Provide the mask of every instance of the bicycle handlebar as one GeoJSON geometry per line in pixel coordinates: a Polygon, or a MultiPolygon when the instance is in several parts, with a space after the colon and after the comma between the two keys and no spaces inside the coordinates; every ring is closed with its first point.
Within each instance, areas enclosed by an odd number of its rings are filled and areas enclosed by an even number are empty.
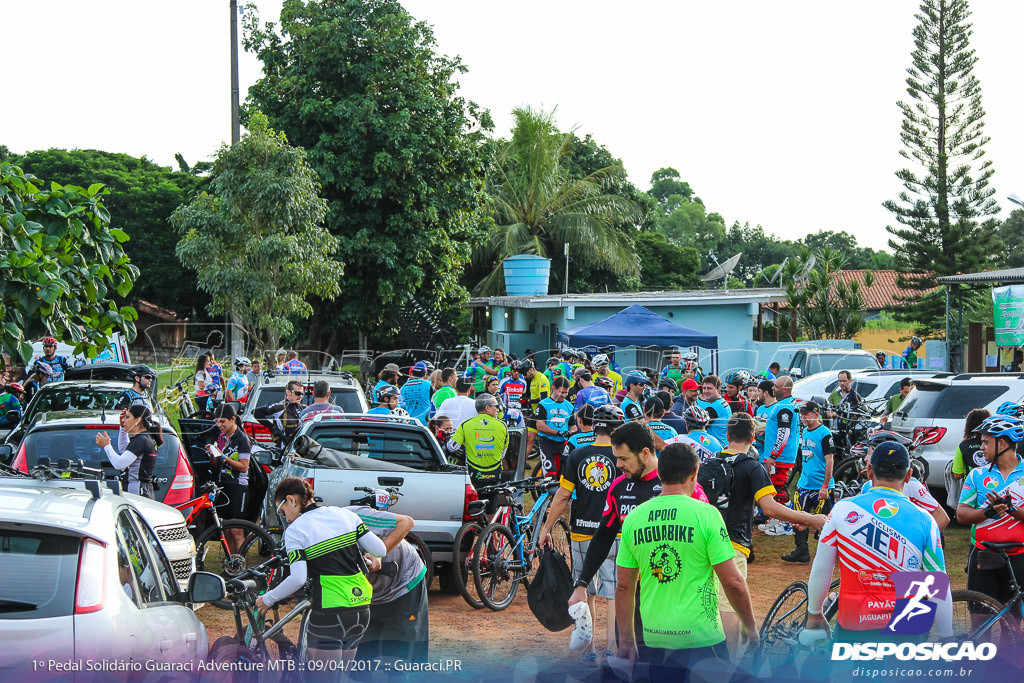
{"type": "Polygon", "coordinates": [[[256,581],[246,579],[245,580],[236,578],[226,582],[226,589],[231,593],[237,595],[243,595],[249,593],[255,593],[258,588],[256,581]]]}

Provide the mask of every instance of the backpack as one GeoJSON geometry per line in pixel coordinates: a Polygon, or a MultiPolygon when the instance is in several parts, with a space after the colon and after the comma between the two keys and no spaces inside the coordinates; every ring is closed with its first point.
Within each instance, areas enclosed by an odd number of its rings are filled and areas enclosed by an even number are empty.
{"type": "Polygon", "coordinates": [[[700,464],[697,475],[698,482],[704,490],[709,502],[723,513],[728,507],[735,479],[734,466],[736,461],[749,457],[749,454],[731,454],[727,457],[723,457],[723,453],[717,453],[700,464]]]}
{"type": "Polygon", "coordinates": [[[575,621],[568,615],[568,602],[573,590],[571,573],[564,555],[548,547],[543,549],[537,571],[527,588],[527,599],[529,608],[541,624],[547,629],[554,632],[561,631],[573,625],[575,621]]]}

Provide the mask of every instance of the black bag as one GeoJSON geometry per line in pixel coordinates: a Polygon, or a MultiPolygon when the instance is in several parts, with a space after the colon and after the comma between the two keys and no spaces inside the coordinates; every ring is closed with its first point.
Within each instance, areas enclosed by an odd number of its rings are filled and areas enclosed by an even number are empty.
{"type": "Polygon", "coordinates": [[[527,589],[527,598],[529,607],[540,623],[547,629],[554,632],[561,631],[573,625],[575,621],[568,615],[568,602],[573,590],[571,572],[564,555],[550,548],[545,548],[541,551],[541,557],[537,571],[527,589]]]}
{"type": "Polygon", "coordinates": [[[730,454],[726,456],[722,453],[717,453],[700,464],[697,476],[698,482],[703,489],[710,503],[723,512],[728,508],[730,496],[732,492],[735,476],[733,467],[735,462],[748,456],[748,454],[730,454]]]}

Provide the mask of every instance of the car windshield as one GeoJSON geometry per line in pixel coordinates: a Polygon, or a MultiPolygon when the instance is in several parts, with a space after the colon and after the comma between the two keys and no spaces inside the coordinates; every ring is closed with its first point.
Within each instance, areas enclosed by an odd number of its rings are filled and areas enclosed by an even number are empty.
{"type": "MultiPolygon", "coordinates": [[[[90,425],[52,429],[41,429],[30,432],[24,440],[26,463],[30,468],[36,465],[39,457],[48,457],[53,465],[60,459],[83,460],[86,467],[113,469],[103,450],[96,445],[95,439],[98,429],[105,429],[116,450],[118,435],[116,427],[103,427],[90,425]]],[[[173,477],[177,464],[179,441],[173,433],[164,431],[162,435],[164,442],[157,450],[157,462],[153,473],[153,477],[173,477]]]]}
{"type": "Polygon", "coordinates": [[[919,382],[898,411],[907,418],[940,419],[963,419],[972,408],[984,407],[993,402],[1008,391],[1010,387],[1003,385],[969,385],[959,386],[919,382]]]}
{"type": "Polygon", "coordinates": [[[70,616],[73,612],[79,551],[81,539],[77,537],[26,530],[0,528],[0,583],[0,619],[37,619],[70,616]]]}
{"type": "Polygon", "coordinates": [[[350,426],[326,426],[322,424],[309,433],[309,436],[325,447],[351,455],[390,462],[416,468],[435,467],[438,461],[429,442],[429,435],[404,429],[392,429],[376,427],[350,426]]]}
{"type": "MultiPolygon", "coordinates": [[[[360,402],[358,392],[349,390],[333,390],[329,402],[336,404],[346,413],[361,413],[366,410],[360,402]]],[[[263,386],[257,393],[254,407],[262,407],[283,401],[285,397],[285,387],[269,387],[263,386]]],[[[305,407],[313,403],[312,392],[307,390],[301,405],[305,407]]]]}
{"type": "Polygon", "coordinates": [[[80,410],[112,410],[117,400],[125,390],[121,388],[101,388],[85,385],[79,386],[43,387],[26,410],[26,417],[29,418],[38,413],[59,411],[80,410]]]}
{"type": "Polygon", "coordinates": [[[835,353],[837,354],[811,354],[808,358],[808,369],[804,376],[831,370],[837,371],[842,370],[878,370],[878,362],[870,355],[835,353]]]}

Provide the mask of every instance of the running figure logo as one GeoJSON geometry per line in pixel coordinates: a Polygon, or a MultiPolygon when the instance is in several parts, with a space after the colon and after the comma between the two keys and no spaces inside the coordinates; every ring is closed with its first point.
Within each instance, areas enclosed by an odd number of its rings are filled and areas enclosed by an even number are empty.
{"type": "Polygon", "coordinates": [[[896,599],[892,616],[886,630],[896,634],[917,635],[928,633],[934,623],[937,601],[945,598],[949,591],[949,576],[944,572],[899,572],[889,575],[895,587],[896,599]]]}

